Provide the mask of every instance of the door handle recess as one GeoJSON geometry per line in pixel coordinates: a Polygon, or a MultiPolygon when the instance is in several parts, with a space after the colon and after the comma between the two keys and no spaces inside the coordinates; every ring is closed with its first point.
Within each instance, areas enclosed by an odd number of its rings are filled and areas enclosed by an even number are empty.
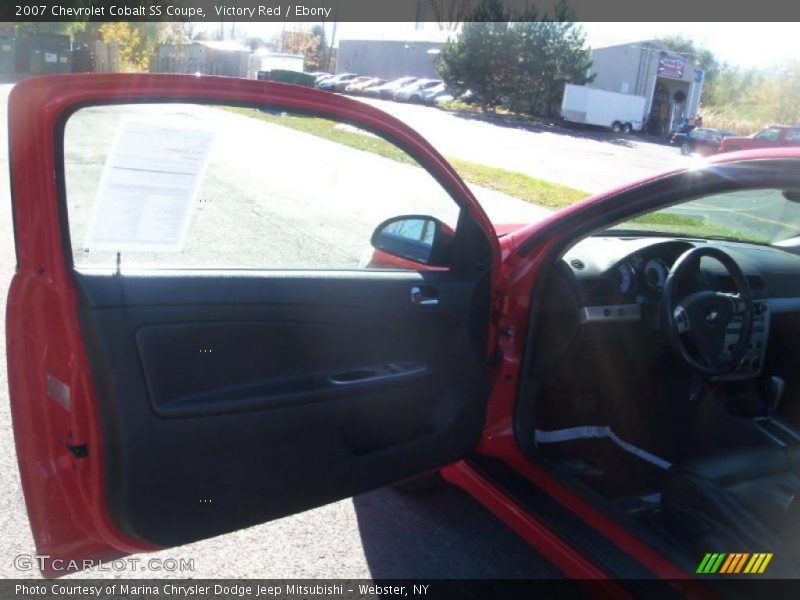
{"type": "Polygon", "coordinates": [[[427,366],[423,363],[415,361],[397,362],[374,366],[361,368],[334,374],[330,376],[329,381],[336,385],[358,384],[368,382],[375,382],[390,379],[397,379],[422,374],[428,371],[427,366]]]}
{"type": "Polygon", "coordinates": [[[438,292],[433,286],[413,286],[411,289],[411,301],[413,304],[425,306],[436,305],[439,303],[438,292]]]}

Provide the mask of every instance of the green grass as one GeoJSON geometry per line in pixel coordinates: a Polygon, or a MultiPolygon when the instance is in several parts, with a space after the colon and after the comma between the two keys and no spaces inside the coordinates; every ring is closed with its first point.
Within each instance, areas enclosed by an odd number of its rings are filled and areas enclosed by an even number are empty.
{"type": "Polygon", "coordinates": [[[526,175],[521,173],[483,165],[455,158],[447,158],[450,163],[465,181],[504,193],[510,196],[551,209],[557,210],[573,204],[591,195],[586,192],[526,175]]]}
{"type": "MultiPolygon", "coordinates": [[[[537,205],[556,210],[570,205],[589,196],[586,192],[526,175],[455,158],[447,158],[464,181],[503,193],[537,205]]],[[[307,133],[360,150],[374,153],[389,159],[408,164],[418,164],[407,153],[383,139],[355,131],[338,128],[336,123],[326,119],[300,116],[269,114],[246,108],[226,107],[226,110],[307,133]]]]}
{"type": "MultiPolygon", "coordinates": [[[[569,206],[589,196],[587,192],[515,172],[451,157],[447,159],[464,181],[484,187],[549,209],[556,210],[569,206]]],[[[233,107],[224,107],[225,110],[306,133],[359,150],[373,153],[398,162],[416,165],[416,161],[405,152],[384,139],[362,132],[337,127],[337,123],[327,119],[283,114],[270,114],[247,108],[233,107]]],[[[760,242],[768,242],[750,233],[717,226],[699,218],[663,212],[655,212],[635,218],[619,227],[629,228],[631,224],[643,225],[642,229],[702,237],[713,236],[729,237],[760,242]]]]}
{"type": "Polygon", "coordinates": [[[623,229],[630,228],[630,224],[639,224],[645,226],[641,229],[688,235],[695,235],[699,237],[724,237],[763,243],[770,243],[769,239],[751,232],[732,229],[716,225],[700,218],[664,212],[654,212],[633,219],[618,226],[623,229]]]}

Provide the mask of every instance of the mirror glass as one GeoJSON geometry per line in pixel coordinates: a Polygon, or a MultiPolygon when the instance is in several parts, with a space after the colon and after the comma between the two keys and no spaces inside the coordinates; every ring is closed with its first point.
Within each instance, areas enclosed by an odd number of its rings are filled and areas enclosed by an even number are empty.
{"type": "MultiPolygon", "coordinates": [[[[415,215],[396,217],[388,220],[380,225],[373,236],[372,243],[377,250],[396,257],[427,265],[446,265],[449,258],[450,241],[453,233],[450,228],[433,217],[415,215]]],[[[392,262],[387,257],[383,257],[383,262],[392,262]]]]}

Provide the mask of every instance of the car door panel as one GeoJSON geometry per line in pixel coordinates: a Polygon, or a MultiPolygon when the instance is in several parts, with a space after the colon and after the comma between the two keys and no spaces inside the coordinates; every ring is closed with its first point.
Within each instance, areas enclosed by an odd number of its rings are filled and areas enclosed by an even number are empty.
{"type": "Polygon", "coordinates": [[[426,279],[440,291],[440,306],[413,306],[409,289],[423,279],[415,274],[343,277],[324,282],[307,277],[228,280],[223,293],[213,279],[163,280],[154,288],[153,279],[77,277],[84,303],[79,313],[91,359],[104,430],[109,437],[107,461],[109,510],[127,534],[154,545],[169,546],[221,533],[292,512],[390,482],[456,459],[479,440],[486,394],[481,347],[484,342],[469,325],[473,298],[484,295],[473,282],[426,279]],[[398,372],[343,384],[330,380],[338,375],[386,369],[398,372]],[[245,304],[242,300],[261,283],[263,300],[245,304]],[[116,305],[114,287],[125,288],[126,305],[116,305]],[[187,294],[186,289],[208,289],[206,294],[187,294]]]}
{"type": "Polygon", "coordinates": [[[488,394],[486,358],[490,342],[490,303],[500,252],[494,232],[471,193],[439,155],[410,129],[373,108],[317,91],[265,82],[184,76],[101,75],[39,78],[20,83],[10,97],[11,166],[18,268],[10,290],[7,315],[9,378],[15,434],[25,495],[38,552],[69,559],[97,558],[185,543],[310,508],[436,468],[466,455],[480,440],[488,394]],[[73,269],[60,150],[66,118],[80,105],[140,100],[269,105],[330,116],[383,135],[415,157],[451,195],[462,210],[452,269],[445,271],[184,271],[90,272],[73,269]],[[435,289],[438,304],[415,304],[412,287],[435,289]]]}
{"type": "MultiPolygon", "coordinates": [[[[263,298],[278,297],[282,299],[246,305],[216,300],[214,280],[196,281],[188,286],[209,289],[202,304],[173,299],[185,295],[185,282],[174,283],[175,295],[166,283],[146,302],[114,307],[97,300],[79,311],[94,371],[107,447],[106,484],[112,518],[131,536],[159,546],[175,545],[256,523],[292,512],[384,484],[455,459],[479,440],[486,392],[480,339],[470,338],[470,305],[460,299],[478,294],[475,286],[465,294],[465,282],[436,282],[450,314],[411,305],[409,289],[421,279],[413,274],[401,277],[337,279],[331,282],[284,278],[278,287],[268,278],[262,279],[263,298]],[[396,375],[344,385],[331,382],[333,375],[388,367],[399,369],[396,375]],[[415,366],[407,375],[400,370],[409,363],[415,366]],[[362,287],[361,301],[352,297],[362,287]]],[[[84,297],[97,298],[91,284],[107,287],[109,279],[78,279],[84,297]]],[[[130,290],[139,287],[134,277],[110,280],[130,290]]],[[[227,281],[227,295],[238,288],[237,281],[227,281]]]]}

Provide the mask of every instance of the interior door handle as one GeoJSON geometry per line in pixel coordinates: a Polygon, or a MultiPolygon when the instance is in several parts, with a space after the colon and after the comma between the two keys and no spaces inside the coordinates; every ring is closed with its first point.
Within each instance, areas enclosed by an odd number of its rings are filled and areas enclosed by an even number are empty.
{"type": "Polygon", "coordinates": [[[425,306],[436,305],[439,303],[438,292],[433,286],[413,286],[411,289],[411,301],[413,304],[425,306]]]}

